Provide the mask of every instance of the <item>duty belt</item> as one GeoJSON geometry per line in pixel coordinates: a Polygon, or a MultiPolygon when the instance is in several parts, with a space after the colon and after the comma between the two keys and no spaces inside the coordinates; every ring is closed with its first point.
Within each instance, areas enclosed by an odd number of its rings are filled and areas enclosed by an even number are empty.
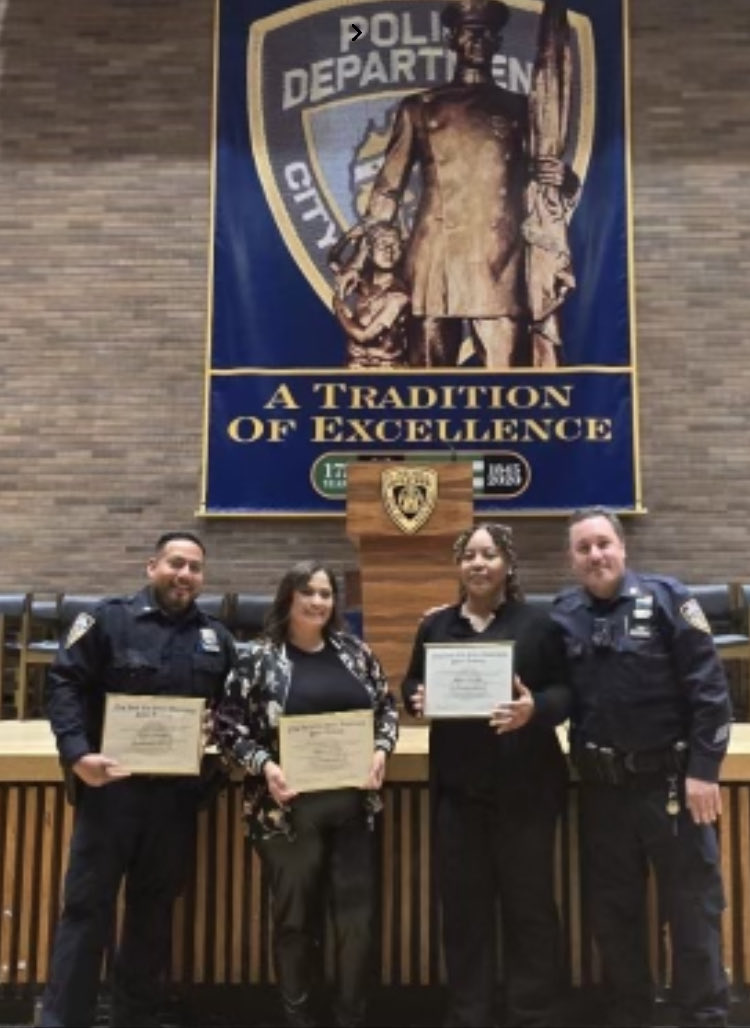
{"type": "Polygon", "coordinates": [[[666,748],[657,750],[631,751],[623,751],[613,747],[601,746],[591,742],[577,743],[573,746],[571,753],[572,759],[582,781],[616,785],[622,785],[640,775],[662,774],[669,776],[683,774],[687,763],[687,742],[680,740],[666,748]]]}

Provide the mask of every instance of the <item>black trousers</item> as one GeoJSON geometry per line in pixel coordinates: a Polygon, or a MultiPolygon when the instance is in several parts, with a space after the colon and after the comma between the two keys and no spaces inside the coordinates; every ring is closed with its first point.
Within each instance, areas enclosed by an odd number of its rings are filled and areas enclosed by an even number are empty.
{"type": "Polygon", "coordinates": [[[659,890],[660,920],[671,925],[673,998],[679,1009],[681,1025],[726,1025],[728,1006],[727,982],[721,959],[720,924],[724,901],[715,828],[696,825],[684,807],[676,817],[666,812],[667,783],[663,776],[634,776],[630,783],[622,786],[587,783],[581,786],[584,881],[589,899],[593,930],[601,953],[607,997],[609,1024],[621,1026],[649,1025],[653,1012],[653,989],[648,961],[646,901],[648,861],[654,866],[659,890]]]}
{"type": "Polygon", "coordinates": [[[502,945],[506,1001],[506,1025],[549,1026],[558,1023],[561,983],[561,937],[554,891],[554,844],[559,805],[558,796],[524,795],[480,801],[455,792],[437,793],[435,810],[438,881],[443,914],[443,938],[451,1006],[446,1024],[460,1028],[483,1028],[494,1025],[499,941],[502,945]],[[497,900],[501,910],[501,940],[498,936],[497,900]]]}
{"type": "Polygon", "coordinates": [[[294,801],[293,817],[294,837],[274,836],[256,844],[268,876],[271,890],[275,964],[283,1002],[286,1008],[305,1003],[317,990],[322,972],[320,951],[322,922],[328,905],[334,937],[335,973],[334,1019],[337,1025],[362,1025],[364,1018],[371,971],[374,885],[373,836],[367,824],[362,795],[357,789],[304,794],[294,801]]]}
{"type": "Polygon", "coordinates": [[[113,935],[118,890],[125,875],[125,908],[120,943],[112,966],[112,1026],[156,1026],[161,980],[169,960],[173,901],[183,886],[186,868],[195,846],[196,795],[191,784],[167,779],[133,777],[98,789],[83,787],[78,801],[64,890],[64,907],[55,937],[49,981],[43,997],[41,1026],[88,1026],[93,1025],[104,950],[113,935]]]}

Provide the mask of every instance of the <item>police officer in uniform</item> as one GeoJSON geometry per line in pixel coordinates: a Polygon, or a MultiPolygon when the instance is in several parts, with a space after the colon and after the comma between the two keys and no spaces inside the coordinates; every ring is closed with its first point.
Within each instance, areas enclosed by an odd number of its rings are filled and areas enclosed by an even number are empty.
{"type": "Polygon", "coordinates": [[[673,962],[672,993],[680,1014],[679,1025],[726,1025],[728,1003],[727,984],[720,951],[720,919],[724,905],[715,822],[721,811],[718,773],[728,742],[731,713],[726,679],[705,617],[695,597],[677,580],[652,574],[638,574],[627,568],[624,535],[618,518],[604,508],[593,508],[573,514],[569,526],[570,557],[579,585],[556,597],[552,617],[563,629],[573,697],[571,752],[581,779],[582,835],[593,931],[601,952],[610,1025],[649,1025],[653,1010],[653,990],[648,966],[645,907],[648,860],[656,872],[662,914],[670,929],[673,962]]]}
{"type": "Polygon", "coordinates": [[[202,614],[194,602],[203,582],[205,550],[200,540],[189,532],[171,532],[161,536],[147,565],[149,585],[131,597],[105,600],[90,614],[81,614],[73,624],[51,668],[47,685],[47,711],[64,768],[73,775],[76,815],[64,892],[64,907],[55,939],[49,982],[43,998],[40,1024],[47,1026],[88,1026],[93,1025],[103,952],[113,933],[117,894],[123,875],[126,880],[125,908],[121,939],[112,968],[112,1026],[156,1025],[158,988],[169,959],[172,905],[183,884],[186,865],[194,846],[196,811],[202,790],[200,778],[131,775],[100,750],[106,693],[203,697],[211,704],[218,697],[232,662],[232,638],[221,622],[202,614]]]}

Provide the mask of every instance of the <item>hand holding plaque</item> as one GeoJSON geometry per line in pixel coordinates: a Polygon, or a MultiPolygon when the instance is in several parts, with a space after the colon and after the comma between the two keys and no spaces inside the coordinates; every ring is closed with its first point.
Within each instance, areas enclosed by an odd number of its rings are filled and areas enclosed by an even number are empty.
{"type": "Polygon", "coordinates": [[[280,761],[288,787],[298,792],[306,792],[350,787],[364,788],[370,775],[373,759],[374,737],[373,711],[369,709],[311,715],[281,716],[279,723],[280,761]]]}
{"type": "Polygon", "coordinates": [[[507,640],[489,643],[460,644],[456,643],[425,643],[425,691],[424,716],[432,718],[489,718],[498,705],[509,702],[512,696],[513,643],[507,640]]]}
{"type": "Polygon", "coordinates": [[[133,695],[108,693],[106,697],[102,752],[105,756],[116,760],[123,769],[135,774],[198,775],[203,748],[205,699],[192,697],[133,695]]]}
{"type": "Polygon", "coordinates": [[[515,697],[511,702],[498,704],[492,713],[490,720],[490,727],[498,734],[517,730],[525,726],[532,717],[535,709],[535,701],[532,692],[516,674],[513,683],[513,690],[515,697]]]}

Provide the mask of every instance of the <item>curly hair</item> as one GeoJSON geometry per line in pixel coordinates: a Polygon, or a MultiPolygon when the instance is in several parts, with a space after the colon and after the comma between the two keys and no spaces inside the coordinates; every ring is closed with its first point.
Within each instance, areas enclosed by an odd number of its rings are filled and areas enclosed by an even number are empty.
{"type": "MultiPolygon", "coordinates": [[[[470,540],[479,530],[485,530],[490,536],[502,555],[506,566],[507,572],[505,592],[507,600],[523,601],[523,591],[519,580],[517,556],[513,542],[513,535],[512,530],[509,526],[498,523],[480,523],[462,531],[456,539],[453,545],[453,553],[455,562],[459,564],[470,540]]],[[[463,587],[460,593],[463,599],[463,587]]]]}
{"type": "Polygon", "coordinates": [[[326,573],[331,585],[333,604],[331,615],[323,630],[323,635],[327,637],[333,631],[340,631],[343,626],[339,605],[339,590],[335,576],[329,568],[314,559],[295,563],[282,577],[277,588],[275,596],[265,620],[264,635],[278,646],[288,639],[289,629],[289,617],[294,593],[305,588],[313,576],[319,571],[326,573]]]}

